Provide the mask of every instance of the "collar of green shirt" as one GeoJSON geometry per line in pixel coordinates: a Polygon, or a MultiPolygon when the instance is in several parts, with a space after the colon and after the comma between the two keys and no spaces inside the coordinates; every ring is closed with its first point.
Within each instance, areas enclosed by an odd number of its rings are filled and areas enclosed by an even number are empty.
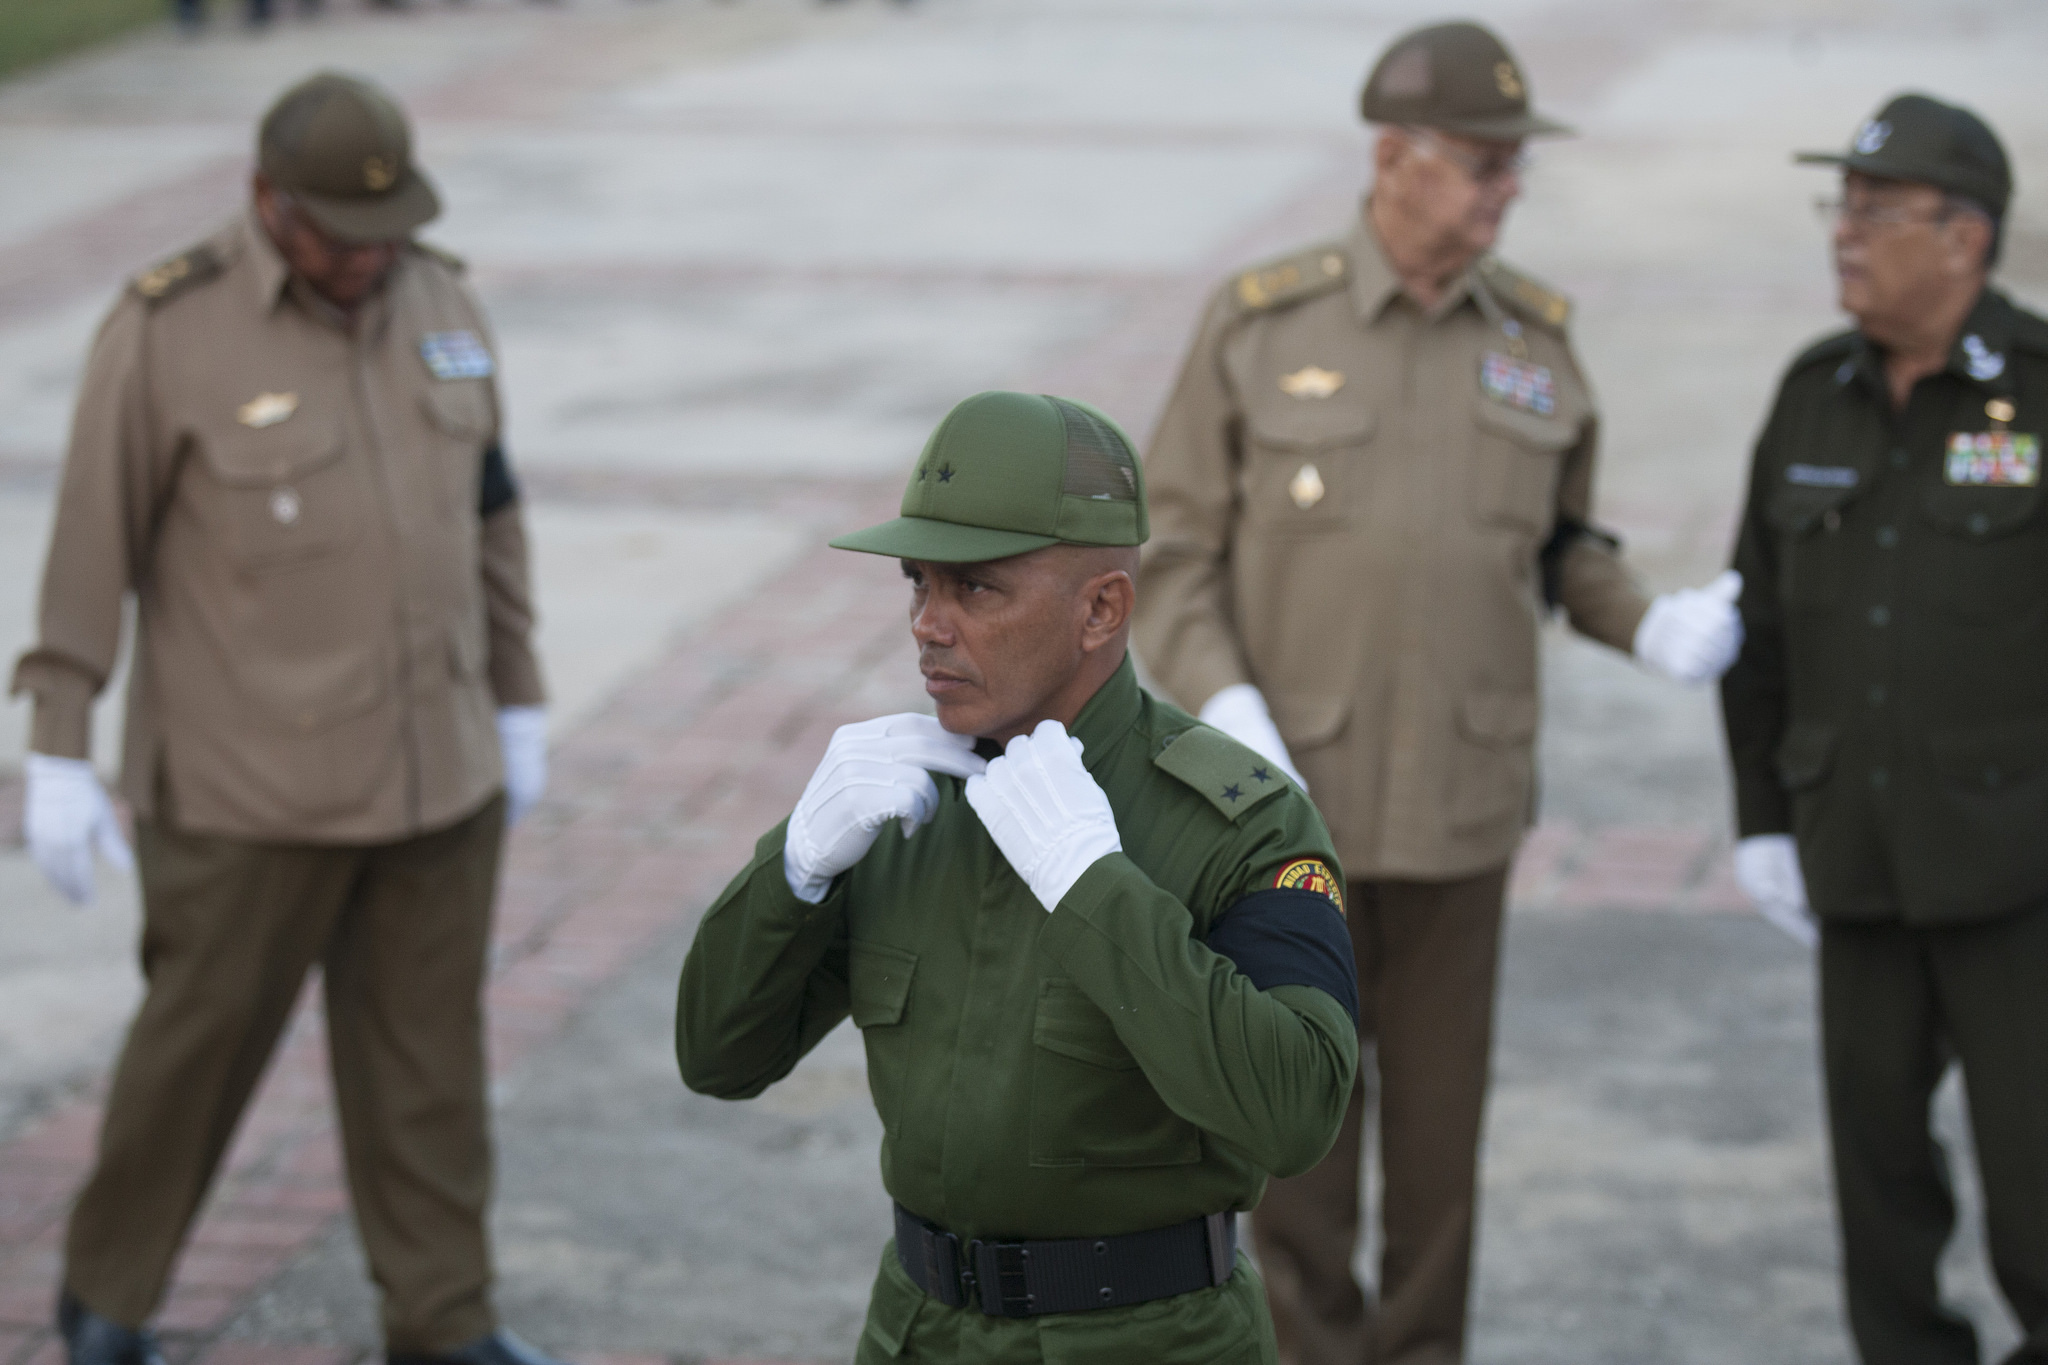
{"type": "MultiPolygon", "coordinates": [[[[2016,324],[2014,305],[1999,292],[1988,287],[1983,290],[1957,332],[1942,373],[1977,386],[1990,396],[2011,396],[2015,383],[2009,350],[2016,324]]],[[[1890,401],[1881,352],[1860,332],[1855,337],[1850,359],[1855,377],[1874,399],[1887,407],[1890,401]]]]}
{"type": "MultiPolygon", "coordinates": [[[[1084,766],[1092,773],[1096,772],[1137,719],[1142,707],[1142,692],[1137,682],[1132,658],[1127,651],[1117,670],[1083,706],[1068,732],[1082,741],[1084,766]]],[[[997,757],[1000,751],[990,740],[981,740],[976,749],[985,758],[997,757]]]]}

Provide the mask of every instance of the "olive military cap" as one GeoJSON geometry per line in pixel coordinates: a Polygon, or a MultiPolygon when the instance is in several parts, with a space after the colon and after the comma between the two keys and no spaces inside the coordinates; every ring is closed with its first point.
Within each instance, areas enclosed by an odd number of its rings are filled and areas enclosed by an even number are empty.
{"type": "Polygon", "coordinates": [[[1999,216],[2005,212],[2012,192],[2011,170],[2005,151],[1989,126],[1972,111],[1919,94],[1899,94],[1858,128],[1846,153],[1802,152],[1794,157],[1800,163],[1837,164],[1875,177],[1924,183],[1974,199],[1999,216]]]}
{"type": "Polygon", "coordinates": [[[1135,546],[1147,540],[1148,522],[1142,472],[1130,441],[1111,419],[1092,407],[1068,399],[994,390],[970,397],[954,407],[928,440],[909,481],[898,518],[830,541],[837,548],[940,563],[972,563],[1004,558],[1061,543],[1096,546],[1135,546]]]}
{"type": "Polygon", "coordinates": [[[434,189],[413,163],[410,131],[405,116],[388,94],[366,80],[322,71],[284,93],[264,117],[259,134],[258,167],[276,188],[286,192],[330,235],[350,243],[401,240],[438,215],[441,207],[434,189]]]}
{"type": "Polygon", "coordinates": [[[1360,101],[1367,122],[1418,126],[1481,139],[1511,141],[1533,136],[1570,134],[1571,128],[1532,112],[1526,75],[1504,43],[1493,32],[1475,23],[1460,21],[1427,26],[1400,37],[1387,49],[1369,76],[1360,101]]]}

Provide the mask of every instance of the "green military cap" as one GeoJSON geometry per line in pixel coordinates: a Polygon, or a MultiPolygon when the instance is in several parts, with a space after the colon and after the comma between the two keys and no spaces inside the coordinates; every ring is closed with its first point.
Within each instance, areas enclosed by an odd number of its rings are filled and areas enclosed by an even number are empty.
{"type": "Polygon", "coordinates": [[[1531,111],[1528,82],[1519,63],[1498,36],[1477,23],[1457,21],[1423,27],[1398,38],[1381,57],[1367,80],[1361,99],[1362,115],[1368,122],[1418,126],[1481,139],[1508,141],[1534,136],[1570,134],[1570,128],[1531,111]]]}
{"type": "Polygon", "coordinates": [[[1796,162],[1840,165],[1875,177],[1924,183],[1973,199],[2000,216],[2005,212],[2012,190],[2011,170],[2004,149],[1990,127],[1970,110],[1915,93],[1897,95],[1858,128],[1846,153],[1804,152],[1795,155],[1796,162]]]}
{"type": "Polygon", "coordinates": [[[435,190],[413,163],[410,131],[405,116],[389,95],[368,81],[334,72],[321,72],[285,92],[264,117],[259,134],[258,167],[273,186],[289,194],[323,230],[346,242],[398,241],[437,216],[441,208],[435,190]]]}
{"type": "Polygon", "coordinates": [[[1146,541],[1149,531],[1142,471],[1130,441],[1110,418],[1086,404],[1055,397],[993,390],[965,399],[950,412],[928,440],[909,481],[898,518],[830,541],[835,548],[941,563],[972,563],[1004,558],[1054,545],[1135,546],[1146,541]]]}

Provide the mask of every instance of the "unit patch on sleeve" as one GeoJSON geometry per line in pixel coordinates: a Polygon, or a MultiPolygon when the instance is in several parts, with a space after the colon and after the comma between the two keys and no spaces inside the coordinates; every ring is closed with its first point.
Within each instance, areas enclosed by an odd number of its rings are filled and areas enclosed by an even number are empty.
{"type": "Polygon", "coordinates": [[[1483,358],[1480,379],[1482,391],[1490,399],[1518,409],[1547,417],[1556,410],[1556,391],[1552,371],[1548,368],[1498,352],[1487,352],[1483,358]]]}
{"type": "Polygon", "coordinates": [[[422,357],[429,370],[438,380],[453,380],[487,378],[494,374],[495,368],[493,357],[475,333],[467,330],[426,333],[423,337],[420,348],[422,357]]]}
{"type": "Polygon", "coordinates": [[[2040,443],[2038,434],[1995,430],[1975,433],[1961,432],[1952,434],[1948,442],[1944,469],[1945,483],[1956,486],[2033,487],[2040,482],[2040,443]]]}
{"type": "Polygon", "coordinates": [[[1273,885],[1275,889],[1302,890],[1324,895],[1333,903],[1341,914],[1345,912],[1341,887],[1337,877],[1326,863],[1316,859],[1297,859],[1287,864],[1277,873],[1273,885]]]}

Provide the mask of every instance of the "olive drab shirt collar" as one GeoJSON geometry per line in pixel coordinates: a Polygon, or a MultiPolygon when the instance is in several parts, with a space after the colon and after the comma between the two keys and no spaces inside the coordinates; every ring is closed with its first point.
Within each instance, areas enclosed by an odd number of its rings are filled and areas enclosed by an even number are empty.
{"type": "MultiPolygon", "coordinates": [[[[1084,767],[1092,774],[1097,772],[1136,722],[1142,708],[1141,693],[1128,649],[1117,670],[1082,707],[1067,732],[1082,741],[1084,767]]],[[[994,741],[983,739],[977,749],[986,758],[998,757],[1001,751],[994,741]]]]}
{"type": "MultiPolygon", "coordinates": [[[[1988,285],[1980,294],[1952,342],[1945,367],[1936,373],[1978,386],[1988,397],[2011,397],[2015,392],[2015,377],[2009,354],[2015,327],[2015,310],[2009,300],[1988,285]]],[[[1859,330],[1850,355],[1837,370],[1838,383],[1857,382],[1886,412],[1891,409],[1889,385],[1883,369],[1884,353],[1859,330]]]]}
{"type": "Polygon", "coordinates": [[[354,317],[318,295],[306,281],[294,275],[252,203],[238,224],[239,249],[249,262],[248,277],[256,310],[267,317],[289,301],[317,321],[344,333],[359,328],[367,336],[376,335],[388,310],[384,305],[389,289],[381,287],[359,307],[354,317]]]}
{"type": "MultiPolygon", "coordinates": [[[[1362,327],[1372,327],[1395,300],[1406,297],[1405,286],[1389,260],[1371,222],[1368,204],[1362,202],[1346,246],[1350,261],[1350,294],[1353,310],[1362,327]]],[[[1436,306],[1427,309],[1415,304],[1429,322],[1436,322],[1453,313],[1469,299],[1477,304],[1480,287],[1475,277],[1476,260],[1447,285],[1436,306]]]]}

